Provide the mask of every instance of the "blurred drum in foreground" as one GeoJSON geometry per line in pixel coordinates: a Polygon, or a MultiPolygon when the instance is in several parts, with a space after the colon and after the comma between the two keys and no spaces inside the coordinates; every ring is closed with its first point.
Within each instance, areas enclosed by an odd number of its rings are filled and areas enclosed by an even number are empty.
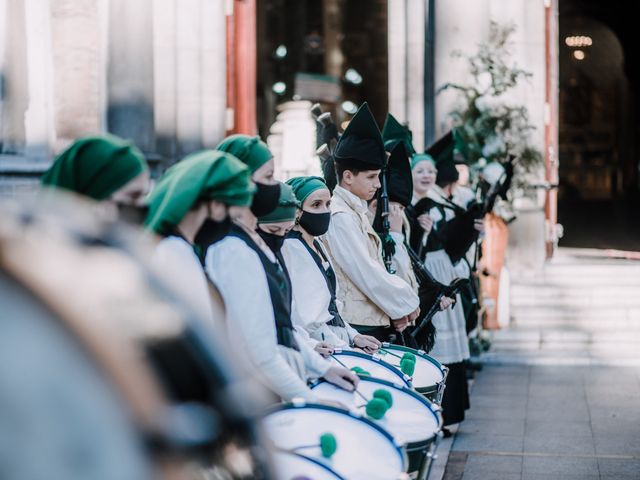
{"type": "Polygon", "coordinates": [[[270,478],[253,424],[247,416],[235,382],[213,340],[203,332],[188,306],[175,297],[154,275],[146,260],[152,245],[136,231],[111,221],[99,220],[98,206],[51,194],[45,199],[0,203],[0,433],[0,478],[66,480],[173,478],[270,478]]]}

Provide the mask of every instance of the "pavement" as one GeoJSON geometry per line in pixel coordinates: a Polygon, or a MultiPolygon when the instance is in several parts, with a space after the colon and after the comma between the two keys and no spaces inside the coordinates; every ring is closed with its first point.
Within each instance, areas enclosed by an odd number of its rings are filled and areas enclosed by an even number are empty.
{"type": "Polygon", "coordinates": [[[453,439],[448,439],[450,451],[440,450],[439,469],[432,471],[431,480],[628,480],[640,478],[640,314],[640,261],[593,258],[562,249],[559,256],[538,277],[516,280],[512,292],[512,326],[495,334],[493,350],[483,358],[485,365],[472,384],[471,407],[453,439]],[[618,287],[627,289],[622,296],[612,294],[618,287]]]}

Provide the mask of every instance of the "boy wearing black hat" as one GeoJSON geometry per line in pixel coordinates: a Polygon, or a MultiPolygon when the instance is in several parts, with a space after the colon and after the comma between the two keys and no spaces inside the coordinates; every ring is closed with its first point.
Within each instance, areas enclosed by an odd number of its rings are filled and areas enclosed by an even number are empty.
{"type": "Polygon", "coordinates": [[[386,161],[386,155],[380,131],[366,103],[360,107],[341,137],[334,152],[338,184],[333,193],[331,208],[331,222],[324,241],[333,264],[340,287],[338,300],[342,305],[341,313],[360,333],[372,335],[386,341],[391,333],[404,330],[419,314],[419,299],[412,286],[398,276],[388,272],[382,259],[382,248],[380,240],[369,220],[367,202],[373,199],[380,186],[379,174],[386,161]]]}

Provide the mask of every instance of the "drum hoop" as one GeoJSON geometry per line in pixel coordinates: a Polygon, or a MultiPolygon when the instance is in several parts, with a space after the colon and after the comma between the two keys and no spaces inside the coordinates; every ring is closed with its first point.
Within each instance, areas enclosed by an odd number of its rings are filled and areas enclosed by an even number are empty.
{"type": "MultiPolygon", "coordinates": [[[[275,406],[267,410],[263,417],[263,419],[267,416],[274,413],[287,410],[307,408],[326,410],[343,414],[355,419],[362,421],[369,426],[380,433],[389,440],[401,457],[403,471],[408,467],[408,458],[406,452],[401,445],[398,444],[394,436],[385,429],[376,423],[362,415],[352,411],[328,405],[314,403],[298,402],[294,402],[275,406]]],[[[317,384],[326,382],[322,380],[313,383],[317,384]]],[[[391,382],[387,382],[392,385],[391,382]]]]}
{"type": "Polygon", "coordinates": [[[339,473],[329,467],[318,460],[308,456],[295,452],[283,449],[277,448],[276,451],[286,453],[294,456],[302,458],[320,467],[327,472],[332,474],[339,480],[348,480],[339,473]]]}
{"type": "Polygon", "coordinates": [[[413,386],[409,377],[398,369],[398,368],[390,364],[384,360],[380,358],[370,355],[364,353],[346,350],[337,349],[333,352],[341,355],[354,356],[360,358],[365,358],[369,360],[373,361],[383,367],[397,375],[403,382],[408,388],[413,386]]]}
{"type": "MultiPolygon", "coordinates": [[[[361,377],[361,381],[371,381],[382,385],[399,389],[413,397],[423,404],[428,407],[428,409],[438,422],[439,429],[441,429],[443,420],[439,412],[439,407],[414,390],[410,388],[400,385],[378,378],[365,376],[366,377],[361,377]]],[[[312,383],[310,387],[312,390],[321,384],[330,383],[325,380],[319,379],[312,383]]]]}
{"type": "Polygon", "coordinates": [[[438,361],[434,358],[427,354],[424,350],[420,350],[414,349],[407,347],[388,343],[384,342],[381,347],[386,349],[390,348],[407,352],[412,353],[428,361],[438,368],[444,374],[444,366],[438,361]]]}

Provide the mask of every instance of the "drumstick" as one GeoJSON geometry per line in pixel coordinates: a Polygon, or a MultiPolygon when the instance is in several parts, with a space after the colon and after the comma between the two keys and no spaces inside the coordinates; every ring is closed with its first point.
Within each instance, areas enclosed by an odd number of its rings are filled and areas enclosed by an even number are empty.
{"type": "MultiPolygon", "coordinates": [[[[369,398],[368,400],[354,385],[354,392],[358,394],[365,402],[369,402],[369,398]]],[[[333,355],[331,355],[332,358],[345,368],[348,369],[348,367],[336,357],[333,355]]]]}
{"type": "Polygon", "coordinates": [[[402,357],[394,353],[383,348],[380,349],[380,350],[397,358],[399,358],[401,359],[402,357]]]}

